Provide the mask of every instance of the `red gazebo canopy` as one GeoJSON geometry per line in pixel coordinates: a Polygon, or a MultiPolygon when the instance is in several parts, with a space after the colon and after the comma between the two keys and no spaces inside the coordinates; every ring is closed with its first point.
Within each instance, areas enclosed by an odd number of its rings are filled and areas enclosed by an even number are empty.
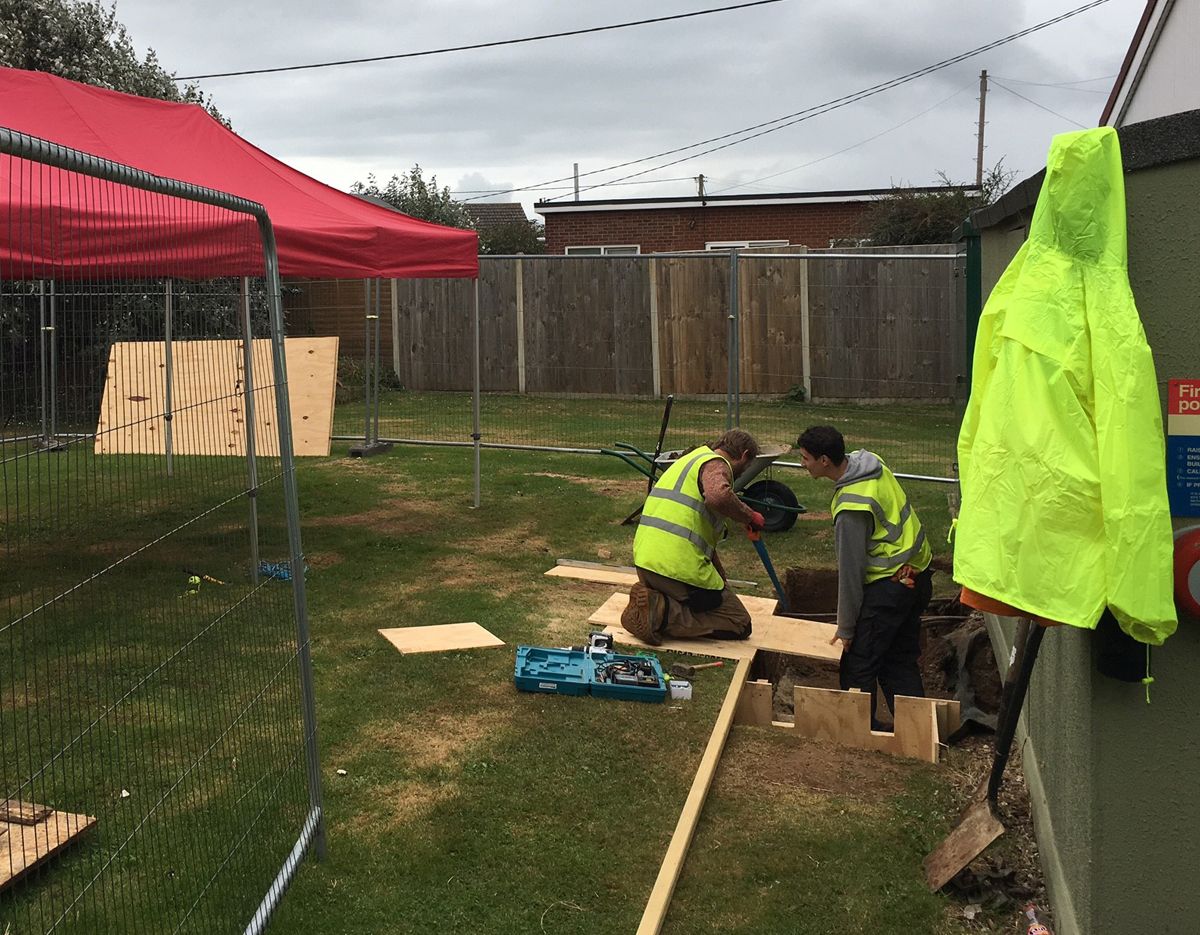
{"type": "MultiPolygon", "coordinates": [[[[275,232],[282,275],[351,278],[472,278],[478,274],[477,233],[418,220],[329,187],[267,154],[220,124],[199,106],[148,99],[73,82],[46,73],[0,68],[0,126],[158,175],[233,194],[261,204],[268,210],[275,232]]],[[[0,179],[0,209],[9,215],[9,224],[0,226],[0,261],[8,266],[67,265],[46,257],[29,257],[29,246],[2,242],[22,217],[53,212],[57,241],[74,245],[69,267],[80,270],[90,265],[111,271],[120,265],[121,244],[96,239],[97,212],[63,202],[68,186],[56,186],[58,204],[47,205],[30,179],[0,179]]],[[[124,221],[144,222],[139,236],[144,239],[147,229],[178,235],[178,218],[164,226],[161,218],[137,217],[137,205],[115,206],[124,221]]],[[[262,273],[258,270],[234,270],[242,261],[230,255],[221,261],[223,275],[262,273]]],[[[194,231],[198,237],[220,238],[210,223],[194,231]]]]}

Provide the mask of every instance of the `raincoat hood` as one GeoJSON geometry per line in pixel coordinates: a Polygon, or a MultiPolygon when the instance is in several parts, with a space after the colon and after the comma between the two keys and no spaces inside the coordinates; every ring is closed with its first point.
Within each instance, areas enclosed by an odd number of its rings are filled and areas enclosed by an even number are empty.
{"type": "Polygon", "coordinates": [[[1107,606],[1130,637],[1157,646],[1177,628],[1172,589],[1172,532],[1165,480],[1165,450],[1156,375],[1127,276],[1124,182],[1117,133],[1109,127],[1055,136],[1028,238],[995,287],[982,314],[976,338],[971,394],[957,446],[963,495],[954,558],[955,580],[970,589],[1035,617],[1093,629],[1107,606]]]}
{"type": "Polygon", "coordinates": [[[847,458],[848,465],[845,473],[835,484],[835,489],[869,478],[881,476],[882,472],[882,462],[875,454],[864,449],[860,449],[849,454],[847,458]]]}

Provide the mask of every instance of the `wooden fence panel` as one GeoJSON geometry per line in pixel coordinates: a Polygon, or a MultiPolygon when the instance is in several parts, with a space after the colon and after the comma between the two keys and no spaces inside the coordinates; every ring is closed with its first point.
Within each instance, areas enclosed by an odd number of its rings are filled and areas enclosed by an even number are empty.
{"type": "MultiPolygon", "coordinates": [[[[753,252],[743,253],[739,269],[739,287],[740,393],[782,395],[803,382],[803,316],[807,313],[806,288],[806,261],[771,258],[756,258],[753,252]]],[[[805,248],[772,249],[770,253],[805,253],[805,248]]]]}
{"type": "Polygon", "coordinates": [[[661,258],[657,264],[657,299],[662,393],[681,395],[722,395],[727,392],[729,359],[729,260],[727,255],[718,254],[711,257],[683,258],[661,258]]]}

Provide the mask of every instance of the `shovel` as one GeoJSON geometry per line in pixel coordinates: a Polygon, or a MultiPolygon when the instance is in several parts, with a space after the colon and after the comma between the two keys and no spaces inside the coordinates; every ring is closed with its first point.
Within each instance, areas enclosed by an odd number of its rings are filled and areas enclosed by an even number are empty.
{"type": "Polygon", "coordinates": [[[1022,617],[1017,628],[1012,655],[1002,691],[993,763],[989,776],[976,790],[972,803],[965,811],[959,823],[933,852],[924,859],[924,866],[927,884],[932,891],[938,890],[1005,832],[1005,828],[997,815],[997,800],[1033,668],[1044,634],[1044,628],[1022,617]]]}
{"type": "Polygon", "coordinates": [[[790,612],[786,596],[775,571],[765,545],[762,541],[761,532],[747,525],[746,530],[748,536],[758,554],[771,581],[779,600],[778,609],[783,613],[790,612]]]}

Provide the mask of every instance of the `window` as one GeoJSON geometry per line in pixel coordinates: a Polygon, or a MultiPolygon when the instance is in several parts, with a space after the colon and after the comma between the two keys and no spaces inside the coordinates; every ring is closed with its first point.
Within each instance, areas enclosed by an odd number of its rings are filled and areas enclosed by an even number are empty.
{"type": "Polygon", "coordinates": [[[723,251],[735,248],[739,249],[758,248],[772,248],[789,246],[789,240],[743,240],[741,241],[707,242],[705,246],[705,250],[718,250],[723,251]]]}
{"type": "Polygon", "coordinates": [[[584,246],[569,246],[565,248],[566,255],[640,255],[640,245],[634,245],[606,245],[584,246]]]}

